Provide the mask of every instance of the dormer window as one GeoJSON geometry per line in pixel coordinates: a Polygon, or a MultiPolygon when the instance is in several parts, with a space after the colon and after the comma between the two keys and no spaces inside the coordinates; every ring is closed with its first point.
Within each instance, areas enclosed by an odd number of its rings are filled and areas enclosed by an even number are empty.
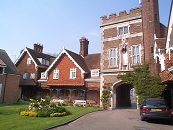
{"type": "Polygon", "coordinates": [[[99,75],[99,69],[93,69],[95,70],[91,70],[91,77],[98,77],[99,75]]]}
{"type": "Polygon", "coordinates": [[[42,72],[41,75],[41,79],[46,79],[47,75],[46,77],[46,73],[42,72]]]}
{"type": "Polygon", "coordinates": [[[30,65],[31,63],[31,58],[27,58],[27,65],[30,65]]]}
{"type": "Polygon", "coordinates": [[[48,60],[41,58],[36,58],[39,60],[40,64],[44,65],[49,66],[50,62],[48,60]]]}
{"type": "Polygon", "coordinates": [[[129,30],[128,31],[128,26],[123,26],[125,27],[119,27],[118,29],[119,35],[128,34],[129,30]]]}

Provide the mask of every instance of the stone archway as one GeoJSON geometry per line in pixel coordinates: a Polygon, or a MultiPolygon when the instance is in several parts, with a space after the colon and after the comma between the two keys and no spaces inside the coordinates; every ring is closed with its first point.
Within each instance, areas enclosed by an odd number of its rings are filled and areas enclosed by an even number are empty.
{"type": "Polygon", "coordinates": [[[131,99],[130,90],[134,87],[130,84],[128,84],[121,82],[123,81],[120,81],[118,82],[113,85],[112,98],[112,106],[113,108],[124,107],[130,107],[131,105],[131,99]]]}

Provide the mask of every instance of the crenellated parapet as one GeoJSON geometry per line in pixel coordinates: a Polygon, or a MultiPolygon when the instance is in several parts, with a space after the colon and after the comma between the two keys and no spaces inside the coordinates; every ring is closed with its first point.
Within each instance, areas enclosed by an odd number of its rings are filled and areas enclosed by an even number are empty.
{"type": "Polygon", "coordinates": [[[119,15],[116,15],[116,13],[113,13],[108,16],[110,17],[104,16],[100,17],[101,22],[101,26],[103,26],[107,24],[109,24],[113,22],[113,23],[118,22],[116,23],[127,20],[131,19],[129,20],[137,18],[141,18],[141,13],[142,7],[138,7],[136,8],[132,8],[129,12],[128,14],[125,10],[120,12],[119,11],[119,15]]]}

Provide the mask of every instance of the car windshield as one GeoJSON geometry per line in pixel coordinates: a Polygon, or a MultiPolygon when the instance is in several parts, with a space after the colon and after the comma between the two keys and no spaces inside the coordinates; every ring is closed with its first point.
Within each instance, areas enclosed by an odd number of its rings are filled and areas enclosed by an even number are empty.
{"type": "Polygon", "coordinates": [[[153,106],[165,106],[165,104],[164,100],[147,100],[146,103],[146,105],[153,106]]]}

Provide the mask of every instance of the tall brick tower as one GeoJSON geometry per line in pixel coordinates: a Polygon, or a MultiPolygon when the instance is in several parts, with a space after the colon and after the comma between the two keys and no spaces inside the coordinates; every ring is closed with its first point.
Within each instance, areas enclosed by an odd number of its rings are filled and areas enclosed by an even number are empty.
{"type": "Polygon", "coordinates": [[[145,63],[149,63],[150,65],[150,69],[154,74],[158,74],[158,70],[152,68],[156,68],[157,63],[156,65],[154,58],[154,34],[156,34],[156,37],[159,38],[160,38],[160,26],[159,13],[158,0],[142,0],[142,16],[143,32],[143,36],[144,54],[144,59],[145,63]]]}
{"type": "MultiPolygon", "coordinates": [[[[160,70],[160,63],[159,58],[161,47],[164,43],[163,39],[158,38],[164,37],[165,27],[164,25],[160,23],[159,17],[159,13],[158,0],[141,0],[141,4],[139,7],[130,9],[130,12],[122,11],[117,14],[110,14],[108,17],[103,15],[100,19],[101,25],[100,23],[101,33],[101,60],[100,67],[101,65],[100,78],[101,78],[100,83],[100,90],[103,90],[105,85],[109,84],[113,85],[111,87],[113,94],[110,103],[111,108],[121,107],[125,107],[129,106],[130,102],[130,89],[132,89],[132,85],[126,84],[117,77],[117,76],[125,73],[129,71],[133,71],[133,68],[137,66],[145,63],[149,63],[150,69],[151,74],[159,74],[160,70]]],[[[102,95],[102,91],[100,91],[100,95],[102,95]]]]}

